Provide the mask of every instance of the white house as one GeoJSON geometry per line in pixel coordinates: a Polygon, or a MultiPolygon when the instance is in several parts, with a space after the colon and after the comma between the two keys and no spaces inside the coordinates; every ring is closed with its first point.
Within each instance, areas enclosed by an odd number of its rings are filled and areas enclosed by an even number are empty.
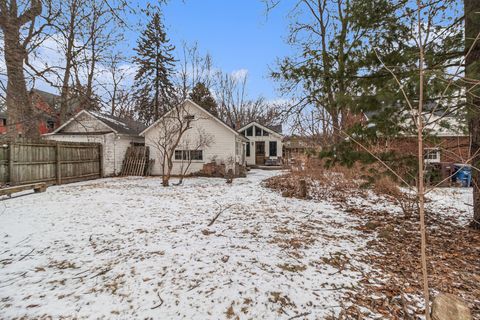
{"type": "Polygon", "coordinates": [[[237,130],[250,141],[249,142],[246,147],[246,159],[247,165],[281,164],[283,156],[283,144],[282,142],[284,137],[281,132],[281,126],[275,126],[267,127],[256,122],[252,122],[237,130]]]}
{"type": "Polygon", "coordinates": [[[152,175],[162,175],[163,155],[163,147],[173,142],[179,135],[180,139],[174,152],[172,174],[174,175],[195,173],[201,171],[207,163],[225,164],[225,171],[232,169],[235,174],[239,174],[240,166],[245,166],[245,145],[248,140],[219,119],[191,100],[187,99],[180,106],[169,111],[140,134],[145,137],[145,143],[150,149],[150,157],[155,160],[152,170],[152,175]],[[177,134],[181,122],[188,123],[188,129],[182,134],[177,134]]]}
{"type": "Polygon", "coordinates": [[[120,174],[122,168],[122,164],[128,147],[135,144],[144,145],[144,138],[138,135],[146,127],[140,123],[104,114],[90,111],[82,110],[66,122],[51,133],[43,135],[44,139],[59,141],[100,143],[103,147],[103,172],[104,176],[110,176],[120,174]]]}

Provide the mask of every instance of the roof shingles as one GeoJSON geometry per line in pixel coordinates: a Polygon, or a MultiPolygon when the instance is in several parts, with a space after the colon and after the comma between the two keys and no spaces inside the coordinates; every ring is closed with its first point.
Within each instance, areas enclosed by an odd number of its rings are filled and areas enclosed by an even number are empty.
{"type": "Polygon", "coordinates": [[[133,120],[121,118],[106,114],[102,113],[94,112],[88,112],[93,116],[104,123],[111,128],[116,131],[120,134],[133,135],[137,135],[144,130],[145,130],[146,126],[139,122],[133,120]]]}

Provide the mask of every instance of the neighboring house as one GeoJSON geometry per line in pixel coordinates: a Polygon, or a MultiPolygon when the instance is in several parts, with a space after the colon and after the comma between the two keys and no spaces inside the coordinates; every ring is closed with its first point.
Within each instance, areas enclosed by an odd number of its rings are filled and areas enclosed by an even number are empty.
{"type": "Polygon", "coordinates": [[[237,130],[249,140],[249,142],[246,147],[246,159],[247,165],[281,164],[283,156],[283,138],[281,125],[279,126],[266,126],[256,122],[252,122],[237,130]]]}
{"type": "MultiPolygon", "coordinates": [[[[446,116],[439,112],[433,113],[425,112],[423,122],[427,124],[424,130],[425,135],[424,148],[424,159],[425,163],[463,163],[468,162],[470,156],[471,140],[467,128],[466,121],[456,116],[446,116]]],[[[417,139],[416,135],[406,131],[399,133],[397,137],[382,141],[383,147],[387,150],[391,150],[415,156],[417,155],[417,139]]],[[[405,117],[404,124],[404,128],[414,128],[411,117],[405,117]]]]}
{"type": "Polygon", "coordinates": [[[301,155],[312,153],[318,153],[322,148],[320,142],[319,144],[320,138],[317,136],[305,136],[294,135],[286,137],[283,141],[283,148],[284,158],[288,161],[293,160],[297,157],[301,155]]]}
{"type": "MultiPolygon", "coordinates": [[[[30,98],[34,107],[35,116],[38,127],[39,134],[44,134],[52,132],[59,126],[58,110],[60,97],[56,95],[36,89],[32,89],[30,93],[30,98]]],[[[7,134],[8,117],[7,112],[0,112],[0,134],[7,134]]],[[[22,130],[22,125],[17,123],[17,129],[20,133],[22,130]]]]}
{"type": "Polygon", "coordinates": [[[110,176],[120,174],[127,148],[132,145],[144,145],[144,138],[138,134],[146,128],[143,124],[130,120],[120,118],[100,113],[83,110],[78,113],[61,126],[51,133],[43,136],[45,139],[59,141],[100,143],[103,147],[103,176],[110,176]]]}
{"type": "Polygon", "coordinates": [[[220,165],[225,165],[225,171],[232,169],[233,173],[237,175],[240,174],[240,167],[245,165],[245,145],[248,141],[237,132],[222,121],[191,100],[187,99],[177,108],[168,112],[146,129],[140,135],[145,136],[145,143],[150,149],[150,157],[155,160],[152,170],[152,175],[162,175],[163,158],[160,145],[163,138],[171,123],[177,121],[185,121],[187,118],[190,124],[188,130],[180,137],[180,141],[174,153],[172,173],[173,175],[197,173],[203,170],[206,164],[214,163],[220,165]],[[208,142],[203,144],[199,144],[199,139],[208,140],[208,142]]]}

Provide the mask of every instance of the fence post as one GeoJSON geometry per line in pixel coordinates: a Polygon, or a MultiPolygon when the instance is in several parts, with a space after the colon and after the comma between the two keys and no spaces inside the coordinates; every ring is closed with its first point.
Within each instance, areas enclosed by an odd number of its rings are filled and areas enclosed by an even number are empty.
{"type": "Polygon", "coordinates": [[[59,185],[60,185],[62,181],[61,178],[61,170],[60,151],[60,144],[57,142],[55,146],[56,165],[55,170],[56,168],[56,184],[59,185]]]}
{"type": "Polygon", "coordinates": [[[15,144],[14,143],[10,143],[9,146],[9,158],[8,163],[9,163],[8,167],[9,172],[9,176],[8,181],[9,179],[9,185],[11,185],[11,186],[15,184],[14,177],[14,148],[15,144]]]}
{"type": "Polygon", "coordinates": [[[103,167],[104,163],[103,154],[103,146],[102,144],[98,144],[99,158],[99,172],[100,178],[103,178],[104,176],[104,171],[103,167]]]}

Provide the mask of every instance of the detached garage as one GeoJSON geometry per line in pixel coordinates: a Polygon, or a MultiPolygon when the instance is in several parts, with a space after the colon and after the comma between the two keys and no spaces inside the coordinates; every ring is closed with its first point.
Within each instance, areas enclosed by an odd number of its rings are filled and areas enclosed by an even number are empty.
{"type": "Polygon", "coordinates": [[[144,138],[138,135],[145,129],[144,125],[136,121],[124,119],[101,113],[83,110],[51,133],[43,135],[44,139],[59,141],[100,143],[103,147],[103,170],[104,176],[110,176],[120,174],[127,148],[132,145],[144,145],[144,138]]]}

